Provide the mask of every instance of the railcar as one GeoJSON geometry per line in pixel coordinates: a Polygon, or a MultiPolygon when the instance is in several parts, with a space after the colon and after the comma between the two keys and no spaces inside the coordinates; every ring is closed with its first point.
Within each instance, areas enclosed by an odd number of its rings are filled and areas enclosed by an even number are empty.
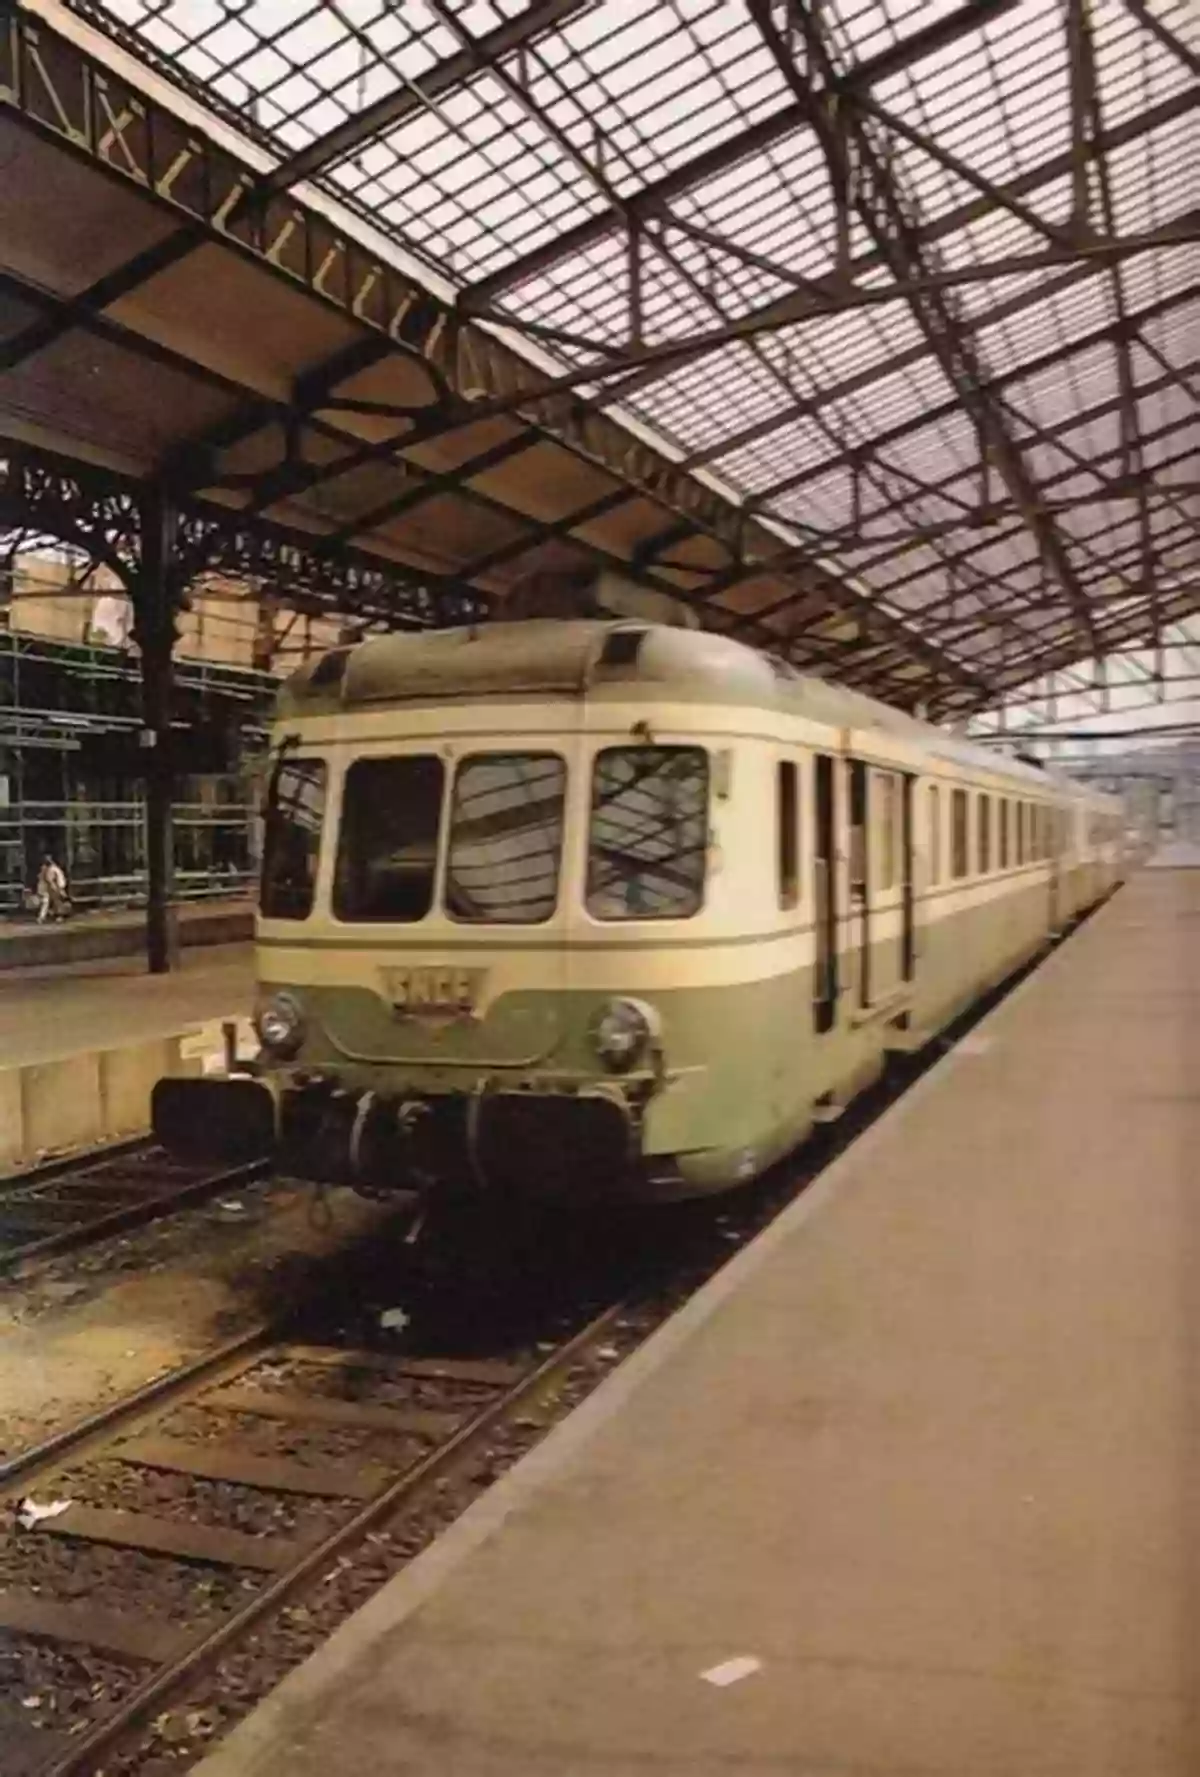
{"type": "Polygon", "coordinates": [[[569,1203],[672,1199],[725,1190],[755,1178],[878,1076],[892,1052],[918,1049],[1112,887],[1121,873],[1122,805],[1062,776],[989,750],[720,635],[638,618],[530,619],[469,629],[380,637],[329,652],[296,673],[281,692],[267,805],[257,943],[259,1057],[238,1076],[159,1082],[154,1129],[171,1150],[227,1160],[270,1152],[291,1176],[350,1184],[361,1192],[546,1196],[569,1203]]]}

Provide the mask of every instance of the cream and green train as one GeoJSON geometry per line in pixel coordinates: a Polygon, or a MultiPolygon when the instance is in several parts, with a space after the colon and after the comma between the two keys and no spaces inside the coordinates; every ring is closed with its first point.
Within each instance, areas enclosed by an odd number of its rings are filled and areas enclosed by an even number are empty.
{"type": "Polygon", "coordinates": [[[321,656],[284,687],[276,726],[257,937],[260,1053],[253,1077],[159,1082],[154,1127],[169,1148],[225,1160],[271,1151],[291,1175],[351,1184],[371,1196],[405,1190],[544,1196],[581,1202],[674,1198],[722,1190],[757,1176],[879,1074],[890,1051],[917,1049],[1106,892],[1121,874],[1122,812],[1116,799],[973,744],[718,635],[642,621],[530,621],[368,640],[321,656]]]}

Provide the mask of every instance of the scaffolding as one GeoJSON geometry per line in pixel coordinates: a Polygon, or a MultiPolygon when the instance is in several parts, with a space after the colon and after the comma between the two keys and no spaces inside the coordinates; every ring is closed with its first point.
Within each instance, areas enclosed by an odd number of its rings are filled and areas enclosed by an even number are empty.
{"type": "MultiPolygon", "coordinates": [[[[141,906],[147,895],[146,795],[132,755],[139,731],[137,657],[118,647],[64,643],[0,630],[0,913],[13,918],[29,911],[39,863],[49,853],[65,868],[74,907],[85,908],[141,906]]],[[[190,717],[219,715],[229,734],[233,759],[226,771],[202,771],[179,777],[172,843],[174,898],[187,900],[246,893],[256,873],[258,850],[258,778],[275,676],[204,661],[179,661],[180,704],[190,717]]]]}

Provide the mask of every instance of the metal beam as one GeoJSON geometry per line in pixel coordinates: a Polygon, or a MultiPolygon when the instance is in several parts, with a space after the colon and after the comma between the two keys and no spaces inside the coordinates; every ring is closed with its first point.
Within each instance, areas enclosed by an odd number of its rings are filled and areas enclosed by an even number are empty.
{"type": "MultiPolygon", "coordinates": [[[[965,531],[972,531],[1022,515],[1012,499],[982,508],[964,506],[960,516],[927,523],[918,522],[884,534],[845,530],[817,534],[811,548],[820,553],[845,553],[872,546],[890,551],[898,545],[926,543],[965,531]]],[[[1168,488],[1157,484],[1152,477],[1160,471],[1156,468],[1153,472],[1145,469],[1130,472],[1090,492],[1055,499],[1041,498],[1039,507],[1051,517],[1084,507],[1119,500],[1141,501],[1146,498],[1170,501],[1173,495],[1200,496],[1200,478],[1168,488]]],[[[889,510],[898,510],[905,502],[897,501],[889,510]]],[[[1189,452],[1175,460],[1187,462],[1189,452]]],[[[899,474],[896,465],[885,466],[899,474]]]]}
{"type": "MultiPolygon", "coordinates": [[[[851,106],[835,106],[831,90],[837,74],[832,52],[812,13],[792,2],[788,10],[808,58],[808,80],[801,75],[776,23],[768,0],[747,0],[750,11],[779,68],[800,101],[810,103],[814,126],[835,186],[846,189],[849,204],[898,279],[923,276],[927,263],[906,202],[893,175],[889,146],[851,106]]],[[[985,385],[989,378],[961,318],[945,291],[916,293],[908,306],[929,347],[978,429],[981,464],[993,466],[1018,505],[1045,564],[1058,583],[1088,644],[1094,641],[1092,618],[1085,590],[1058,527],[1039,507],[1036,484],[985,385]]]]}
{"type": "MultiPolygon", "coordinates": [[[[423,336],[408,343],[435,369],[456,329],[449,307],[316,211],[293,199],[275,199],[246,210],[258,173],[40,21],[35,29],[21,15],[0,33],[0,103],[53,150],[94,168],[102,179],[138,192],[140,201],[163,216],[168,227],[187,223],[178,249],[185,255],[192,241],[218,246],[292,293],[301,289],[328,311],[385,338],[410,337],[414,316],[424,316],[423,336]]],[[[637,481],[677,511],[694,511],[717,530],[732,529],[738,518],[732,502],[683,473],[673,456],[657,451],[579,399],[560,403],[549,429],[569,450],[611,473],[637,481]]],[[[530,374],[528,362],[487,330],[470,330],[460,342],[478,388],[493,394],[513,387],[530,374]]]]}
{"type": "Polygon", "coordinates": [[[480,56],[487,61],[499,58],[562,25],[587,8],[587,0],[538,0],[478,38],[476,51],[462,48],[410,82],[377,100],[292,156],[284,165],[262,178],[256,196],[273,196],[328,169],[380,135],[433,106],[431,102],[466,84],[480,70],[480,56]]]}
{"type": "MultiPolygon", "coordinates": [[[[1036,648],[1012,665],[998,681],[996,689],[1002,692],[1014,686],[1026,684],[1040,672],[1054,671],[1075,663],[1081,657],[1070,652],[1070,643],[1063,643],[1056,649],[1036,648]]],[[[1146,610],[1138,610],[1098,623],[1098,654],[1107,653],[1113,644],[1134,639],[1146,632],[1146,610]]],[[[1164,617],[1166,621],[1177,621],[1191,616],[1200,610],[1200,585],[1189,590],[1170,595],[1164,600],[1164,617]]]]}
{"type": "MultiPolygon", "coordinates": [[[[1111,326],[1107,324],[1022,362],[989,383],[992,390],[998,393],[1108,341],[1111,336],[1111,326]]],[[[768,503],[849,464],[849,452],[838,457],[828,458],[753,494],[749,503],[755,508],[768,509],[768,503]]],[[[872,439],[877,452],[957,414],[962,406],[955,397],[896,425],[872,439]]],[[[1129,318],[1132,326],[1139,327],[1197,298],[1200,290],[1200,283],[1146,306],[1129,318]]],[[[904,357],[871,366],[871,381],[904,365],[904,357]]],[[[831,390],[829,398],[838,399],[863,387],[853,378],[831,390]]],[[[1045,297],[1038,291],[1020,304],[1023,308],[1045,297]]],[[[1001,317],[993,311],[980,320],[985,325],[1001,317]]],[[[923,346],[915,357],[924,358],[927,354],[923,346]]]]}
{"type": "MultiPolygon", "coordinates": [[[[853,95],[853,103],[860,112],[873,119],[890,135],[898,136],[939,164],[965,184],[973,186],[994,210],[1004,210],[1025,224],[1031,231],[1056,244],[1077,245],[1069,231],[1049,221],[1023,202],[1018,191],[989,179],[947,149],[925,131],[914,127],[891,109],[863,93],[853,95]]],[[[926,229],[920,228],[922,246],[927,242],[926,229]]]]}
{"type": "Polygon", "coordinates": [[[1175,365],[1162,354],[1140,331],[1141,325],[1137,317],[1129,317],[1129,324],[1134,331],[1135,343],[1160,366],[1165,376],[1200,408],[1200,385],[1194,384],[1188,380],[1188,372],[1200,366],[1190,364],[1181,368],[1175,365]]]}
{"type": "Polygon", "coordinates": [[[180,262],[201,243],[193,230],[178,230],[141,251],[70,299],[64,299],[54,312],[47,312],[0,344],[0,374],[12,369],[32,356],[53,344],[74,328],[86,326],[89,320],[163,271],[180,262]]]}
{"type": "Polygon", "coordinates": [[[1147,0],[1123,0],[1126,7],[1138,20],[1141,25],[1164,47],[1187,67],[1196,79],[1200,81],[1200,59],[1155,13],[1147,0]]]}
{"type": "MultiPolygon", "coordinates": [[[[966,627],[955,628],[953,639],[957,646],[992,633],[1000,620],[994,610],[986,610],[969,618],[966,627]]],[[[1095,596],[1095,609],[1101,613],[1109,604],[1118,604],[1126,608],[1133,602],[1140,606],[1148,602],[1142,595],[1123,592],[1115,595],[1095,596]]],[[[1044,646],[1044,632],[1052,628],[1062,631],[1062,616],[1052,612],[1039,617],[1035,614],[1027,632],[1035,636],[1041,632],[1044,646]]],[[[946,607],[948,601],[940,599],[923,608],[919,614],[923,620],[932,621],[937,611],[946,607]]],[[[1113,572],[1120,572],[1125,564],[1126,553],[1112,558],[1113,572]]],[[[1160,549],[1167,538],[1179,534],[1179,527],[1160,536],[1160,549]]],[[[947,625],[943,623],[935,628],[934,633],[945,634],[947,625]]],[[[892,588],[881,589],[881,597],[892,597],[892,588]]],[[[1077,660],[1081,657],[1076,646],[1069,660],[1077,660]]]]}
{"type": "MultiPolygon", "coordinates": [[[[652,366],[668,372],[712,350],[839,313],[943,294],[960,287],[1091,261],[1098,270],[1115,260],[1143,252],[1191,244],[1200,238],[1200,210],[1188,210],[1163,227],[1117,238],[1099,238],[1080,245],[1061,244],[1025,253],[1004,255],[996,260],[897,275],[892,283],[869,285],[836,284],[781,299],[768,310],[753,311],[715,328],[651,344],[610,349],[603,361],[575,368],[493,401],[484,401],[472,410],[472,418],[488,418],[551,398],[556,394],[611,382],[626,372],[652,366]]],[[[597,399],[605,406],[618,403],[631,392],[632,384],[618,383],[597,399]]],[[[504,316],[501,323],[519,333],[520,318],[504,316]]],[[[782,423],[785,414],[772,416],[772,428],[782,423]]]]}
{"type": "MultiPolygon", "coordinates": [[[[1200,89],[1182,91],[1148,111],[1136,115],[1113,127],[1102,140],[1106,153],[1139,139],[1200,107],[1200,89]]],[[[790,410],[783,410],[727,436],[719,445],[691,454],[685,460],[689,467],[701,466],[745,447],[790,421],[805,417],[810,404],[802,403],[790,410]]],[[[1049,281],[1045,287],[1000,303],[972,321],[975,330],[985,328],[1054,295],[1082,277],[1093,275],[1094,266],[1082,262],[1060,279],[1049,281]]],[[[979,198],[918,226],[923,246],[944,239],[995,211],[995,203],[979,198]]],[[[1070,152],[1061,154],[1006,183],[1001,189],[1009,198],[1022,196],[1071,172],[1070,152]]],[[[880,376],[919,362],[928,354],[923,344],[899,355],[877,370],[872,366],[862,382],[853,378],[847,394],[880,376]]],[[[877,267],[881,262],[879,253],[872,251],[858,255],[849,266],[852,277],[877,267]]],[[[622,387],[621,395],[628,395],[653,380],[657,371],[643,374],[622,387]]],[[[832,390],[815,398],[821,400],[838,398],[832,390]]],[[[757,312],[768,315],[776,308],[774,303],[757,312]]]]}
{"type": "MultiPolygon", "coordinates": [[[[507,290],[596,244],[621,225],[624,215],[632,214],[640,218],[662,214],[671,200],[808,125],[807,107],[791,103],[757,122],[754,126],[675,169],[672,173],[623,199],[621,208],[612,207],[466,287],[460,299],[464,312],[477,312],[507,290]]],[[[842,79],[840,91],[867,90],[917,63],[1015,7],[1017,0],[973,0],[852,68],[842,79]]]]}
{"type": "MultiPolygon", "coordinates": [[[[573,368],[502,395],[456,406],[451,414],[438,413],[385,438],[364,444],[336,463],[297,468],[291,491],[320,483],[485,420],[522,414],[560,396],[596,388],[636,365],[652,364],[672,367],[716,346],[752,341],[760,335],[851,308],[938,296],[958,285],[975,283],[1077,261],[1081,252],[1094,257],[1098,265],[1125,255],[1200,238],[1200,211],[1188,213],[1166,229],[1114,241],[1098,241],[1083,248],[1050,247],[1033,254],[1011,256],[990,265],[971,265],[903,278],[887,286],[863,287],[836,295],[788,299],[806,306],[770,321],[753,315],[726,321],[720,327],[678,340],[625,348],[602,363],[573,368]]],[[[618,403],[624,391],[620,385],[608,392],[586,396],[587,405],[601,409],[618,403]]],[[[887,363],[880,374],[895,367],[887,363]]]]}
{"type": "MultiPolygon", "coordinates": [[[[490,611],[486,597],[455,578],[426,573],[345,546],[332,557],[321,553],[319,537],[263,520],[247,523],[240,514],[204,501],[179,503],[175,548],[180,570],[187,581],[208,570],[266,583],[286,603],[304,611],[332,610],[384,621],[394,627],[426,627],[484,621],[490,611]]],[[[0,526],[34,525],[43,533],[67,540],[110,568],[128,590],[140,566],[139,523],[142,488],[132,480],[0,439],[0,526]]]]}
{"type": "MultiPolygon", "coordinates": [[[[1136,479],[1142,589],[1151,592],[1157,623],[1158,593],[1156,569],[1133,354],[1133,334],[1120,265],[1113,264],[1108,274],[1117,323],[1113,333],[1113,347],[1116,357],[1123,468],[1136,479]]],[[[1073,99],[1084,115],[1084,132],[1095,157],[1102,217],[1106,228],[1113,226],[1116,213],[1108,160],[1095,146],[1103,136],[1101,85],[1090,0],[1068,0],[1068,32],[1072,56],[1073,99]]],[[[1072,451],[1074,460],[1086,463],[1072,451]]]]}
{"type": "MultiPolygon", "coordinates": [[[[986,574],[975,566],[971,557],[982,550],[1014,539],[1022,533],[1023,526],[1018,522],[1006,532],[983,540],[972,548],[944,559],[943,564],[954,576],[970,576],[969,591],[994,593],[999,588],[1014,597],[1022,598],[1023,594],[1010,583],[1021,570],[1016,566],[1001,572],[990,568],[986,574]]],[[[876,592],[882,599],[895,600],[912,584],[929,578],[931,569],[922,567],[907,575],[875,585],[876,592]]],[[[942,612],[952,613],[960,592],[954,591],[924,604],[919,614],[924,622],[934,625],[942,612]]],[[[859,576],[869,575],[873,566],[881,562],[890,562],[908,552],[908,545],[897,549],[885,548],[873,562],[854,565],[852,570],[859,576]]],[[[984,611],[973,623],[968,633],[975,635],[983,634],[993,623],[993,614],[984,611]]],[[[1176,527],[1171,527],[1164,535],[1172,536],[1176,527]]]]}
{"type": "MultiPolygon", "coordinates": [[[[1114,397],[1065,416],[1057,425],[1046,429],[1046,436],[1058,447],[1061,437],[1119,410],[1120,398],[1114,397]]],[[[972,529],[1006,520],[1013,510],[1002,502],[995,502],[990,507],[964,506],[964,519],[945,521],[957,529],[972,529]]],[[[948,491],[967,477],[968,472],[957,465],[938,481],[922,485],[922,492],[930,498],[955,499],[948,491]]],[[[1121,487],[1110,480],[1105,485],[1111,492],[1102,489],[1067,501],[1068,505],[1088,503],[1113,497],[1122,497],[1121,487]]],[[[905,495],[867,514],[867,523],[888,517],[910,504],[910,496],[905,495]]],[[[1170,379],[1164,375],[1138,388],[1139,398],[1155,395],[1170,386],[1170,379]]],[[[1073,479],[1077,471],[1070,469],[1042,479],[1042,492],[1047,494],[1062,481],[1073,479]]],[[[1112,452],[1087,461],[1087,471],[1098,477],[1101,464],[1107,462],[1112,452]]],[[[1177,425],[1169,424],[1144,437],[1147,443],[1170,435],[1177,425]]],[[[866,536],[863,540],[865,546],[873,546],[880,539],[866,536]]],[[[1191,419],[1178,423],[1191,427],[1191,419]]],[[[875,460],[883,462],[878,451],[875,460]]],[[[845,531],[831,533],[835,538],[845,531]]]]}
{"type": "Polygon", "coordinates": [[[147,744],[145,809],[146,821],[147,904],[145,937],[148,972],[155,974],[169,973],[178,956],[171,904],[173,888],[173,833],[172,816],[174,777],[171,754],[176,622],[182,603],[184,587],[176,546],[179,514],[162,488],[146,488],[141,503],[139,566],[132,587],[134,634],[140,652],[144,738],[147,744]]]}
{"type": "MultiPolygon", "coordinates": [[[[623,213],[631,239],[640,228],[640,220],[628,214],[602,168],[589,161],[533,101],[529,94],[502,70],[492,70],[511,98],[536,120],[564,154],[573,161],[610,205],[623,213]]],[[[600,498],[584,511],[564,518],[556,528],[566,535],[628,501],[629,491],[617,490],[600,498]]],[[[693,291],[714,313],[724,326],[730,324],[714,292],[705,287],[684,264],[677,261],[660,238],[658,248],[693,291]]],[[[526,552],[535,545],[516,542],[468,566],[468,574],[483,573],[526,552]]],[[[470,33],[441,0],[428,0],[436,14],[466,47],[471,45],[470,33]]],[[[751,341],[751,347],[769,373],[794,397],[795,391],[787,375],[751,341]]],[[[641,349],[640,314],[631,308],[628,328],[631,350],[641,349]]],[[[639,565],[643,577],[652,579],[644,559],[639,565]]],[[[631,278],[631,300],[637,296],[635,281],[631,278]]],[[[841,442],[836,433],[827,427],[835,445],[841,442]]]]}

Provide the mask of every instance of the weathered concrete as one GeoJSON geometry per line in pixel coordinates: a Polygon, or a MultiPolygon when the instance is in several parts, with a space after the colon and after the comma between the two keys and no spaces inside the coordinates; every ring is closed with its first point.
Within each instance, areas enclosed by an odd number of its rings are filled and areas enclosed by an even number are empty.
{"type": "Polygon", "coordinates": [[[20,1071],[15,1069],[0,1070],[0,1173],[17,1166],[24,1151],[24,1131],[20,1071]]]}
{"type": "MultiPolygon", "coordinates": [[[[149,1124],[150,1099],[154,1084],[159,1078],[184,1072],[180,1040],[173,1038],[159,1038],[99,1052],[99,1109],[106,1136],[113,1137],[146,1129],[149,1124]]],[[[196,1064],[190,1064],[185,1071],[191,1072],[196,1064]]]]}
{"type": "Polygon", "coordinates": [[[1200,1767],[1200,1394],[1196,1380],[1200,1117],[1200,873],[1169,870],[1139,877],[882,1121],[553,1436],[360,1613],[198,1768],[202,1777],[324,1777],[330,1768],[432,1777],[1114,1777],[1192,1777],[1200,1767]],[[739,1654],[762,1660],[762,1670],[725,1690],[704,1683],[701,1672],[739,1654]]]}
{"type": "MultiPolygon", "coordinates": [[[[176,1035],[103,1049],[96,1049],[0,1071],[0,1170],[28,1165],[49,1154],[60,1153],[143,1132],[149,1127],[151,1095],[156,1081],[165,1076],[197,1075],[221,1064],[224,1050],[222,1021],[213,1020],[176,1035]]],[[[239,1054],[254,1053],[253,1035],[244,1019],[239,1022],[239,1054]]]]}
{"type": "Polygon", "coordinates": [[[95,964],[86,974],[28,972],[0,977],[0,1172],[28,1164],[40,1157],[147,1129],[153,1082],[165,1074],[197,1073],[220,1063],[223,1051],[221,1021],[233,1018],[239,1026],[238,1053],[253,1053],[256,1046],[247,1018],[253,992],[253,954],[248,946],[192,952],[179,973],[155,978],[120,963],[95,964]]]}
{"type": "Polygon", "coordinates": [[[100,1085],[99,1054],[94,1050],[32,1065],[20,1069],[21,1144],[17,1159],[30,1160],[42,1152],[88,1145],[104,1138],[100,1085]]]}

